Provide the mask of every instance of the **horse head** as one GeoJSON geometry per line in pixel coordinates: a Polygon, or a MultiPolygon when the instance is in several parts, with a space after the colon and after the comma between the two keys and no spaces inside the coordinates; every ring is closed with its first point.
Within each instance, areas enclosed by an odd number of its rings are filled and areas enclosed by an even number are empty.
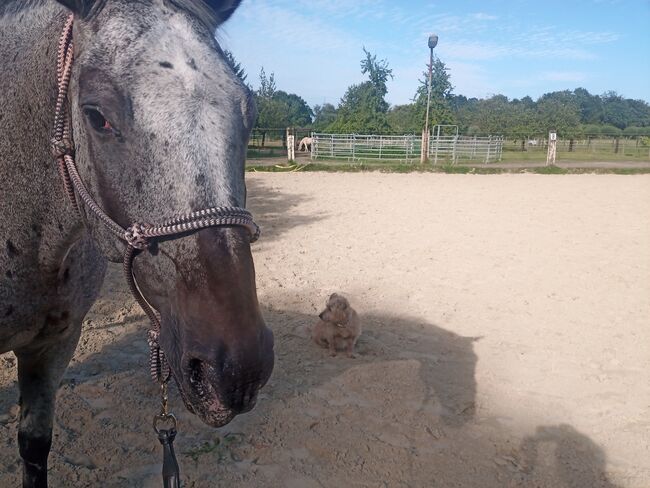
{"type": "MultiPolygon", "coordinates": [[[[230,68],[214,36],[215,29],[235,11],[240,0],[153,0],[145,3],[122,0],[58,0],[74,13],[74,66],[71,77],[69,99],[77,165],[82,179],[98,205],[125,229],[133,222],[158,222],[202,208],[245,205],[244,165],[247,142],[256,112],[251,94],[230,68]]],[[[161,316],[160,344],[188,409],[209,425],[220,426],[253,407],[259,389],[267,382],[273,367],[273,337],[262,317],[256,296],[255,275],[248,232],[242,227],[209,228],[172,240],[159,241],[136,259],[133,271],[142,294],[161,316]]],[[[96,216],[81,206],[86,226],[102,251],[111,261],[120,261],[125,245],[108,232],[96,216]]]]}

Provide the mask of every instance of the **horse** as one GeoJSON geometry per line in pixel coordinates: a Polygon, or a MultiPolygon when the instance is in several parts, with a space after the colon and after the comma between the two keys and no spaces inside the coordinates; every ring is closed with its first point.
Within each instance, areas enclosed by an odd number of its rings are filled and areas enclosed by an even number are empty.
{"type": "Polygon", "coordinates": [[[46,487],[56,391],[77,344],[84,317],[97,297],[108,262],[125,262],[135,296],[160,328],[152,337],[180,391],[186,408],[214,428],[253,408],[259,390],[269,380],[274,364],[273,335],[262,317],[257,297],[251,246],[251,224],[247,221],[244,165],[247,144],[256,111],[252,95],[229,66],[215,38],[215,30],[235,12],[241,0],[153,0],[141,3],[122,0],[4,0],[0,6],[0,205],[0,353],[12,351],[17,355],[20,411],[18,445],[23,464],[23,487],[46,487]],[[167,221],[168,234],[156,233],[149,223],[167,221]]]}
{"type": "Polygon", "coordinates": [[[312,141],[313,141],[312,137],[305,137],[300,140],[298,147],[299,151],[306,151],[311,150],[312,141]]]}

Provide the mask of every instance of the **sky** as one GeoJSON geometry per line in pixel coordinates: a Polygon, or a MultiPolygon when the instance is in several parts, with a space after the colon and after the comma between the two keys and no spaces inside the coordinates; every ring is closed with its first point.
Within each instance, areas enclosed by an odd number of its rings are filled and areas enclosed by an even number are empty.
{"type": "Polygon", "coordinates": [[[216,35],[223,48],[231,50],[248,74],[247,82],[258,88],[260,67],[275,74],[277,88],[301,96],[311,105],[330,103],[337,105],[349,85],[365,81],[359,69],[364,47],[382,59],[387,59],[395,78],[389,82],[387,100],[392,104],[410,103],[429,58],[427,40],[430,33],[438,34],[439,42],[434,52],[448,67],[455,94],[481,98],[497,94],[518,98],[528,95],[536,99],[546,92],[583,87],[596,95],[612,89],[625,97],[650,101],[650,0],[548,0],[544,1],[514,0],[453,1],[327,0],[243,0],[240,7],[216,35]]]}

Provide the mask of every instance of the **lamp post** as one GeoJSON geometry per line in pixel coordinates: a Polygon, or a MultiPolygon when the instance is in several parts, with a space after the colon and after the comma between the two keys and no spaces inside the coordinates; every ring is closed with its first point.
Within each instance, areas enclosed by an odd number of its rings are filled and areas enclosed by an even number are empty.
{"type": "Polygon", "coordinates": [[[428,46],[430,50],[429,76],[428,79],[428,87],[427,106],[425,124],[422,140],[421,163],[424,163],[428,158],[429,134],[429,122],[430,104],[432,88],[432,74],[433,54],[433,50],[436,46],[438,42],[438,36],[434,34],[431,34],[428,39],[428,46]]]}

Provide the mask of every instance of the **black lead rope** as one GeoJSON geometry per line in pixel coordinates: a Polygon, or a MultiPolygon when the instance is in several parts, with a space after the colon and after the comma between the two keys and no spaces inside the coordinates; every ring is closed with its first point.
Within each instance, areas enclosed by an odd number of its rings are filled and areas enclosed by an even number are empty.
{"type": "Polygon", "coordinates": [[[180,488],[180,479],[179,466],[175,454],[173,444],[175,437],[177,433],[175,428],[163,429],[158,431],[158,438],[163,447],[163,465],[162,470],[163,484],[164,488],[180,488]]]}
{"type": "Polygon", "coordinates": [[[154,416],[153,423],[153,427],[163,448],[163,465],[162,469],[163,485],[164,488],[180,488],[180,476],[179,467],[174,450],[173,445],[174,440],[177,434],[177,420],[174,414],[168,411],[168,386],[167,381],[161,382],[161,411],[159,415],[154,416]],[[163,429],[159,428],[159,424],[168,424],[169,428],[163,429]]]}

